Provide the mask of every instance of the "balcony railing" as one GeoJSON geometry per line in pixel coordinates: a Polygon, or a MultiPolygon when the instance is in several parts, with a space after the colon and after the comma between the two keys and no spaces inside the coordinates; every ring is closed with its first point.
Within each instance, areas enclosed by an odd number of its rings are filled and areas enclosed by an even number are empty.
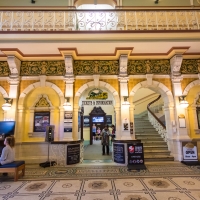
{"type": "Polygon", "coordinates": [[[89,31],[104,30],[108,31],[121,30],[121,31],[128,30],[136,31],[141,30],[152,31],[156,31],[183,30],[200,30],[200,10],[194,10],[189,10],[134,10],[106,10],[102,11],[98,10],[97,11],[85,10],[49,11],[0,11],[0,31],[89,31]]]}

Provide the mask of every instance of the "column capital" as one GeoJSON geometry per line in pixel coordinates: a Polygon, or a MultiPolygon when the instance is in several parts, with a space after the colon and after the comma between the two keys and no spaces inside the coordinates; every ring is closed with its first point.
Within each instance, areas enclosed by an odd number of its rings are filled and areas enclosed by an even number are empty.
{"type": "Polygon", "coordinates": [[[119,59],[119,75],[122,76],[127,76],[127,69],[128,59],[128,55],[124,54],[126,55],[121,55],[119,59]]]}
{"type": "Polygon", "coordinates": [[[170,60],[171,70],[171,76],[172,82],[178,82],[182,81],[181,71],[180,71],[183,59],[183,56],[179,54],[178,55],[174,55],[170,60]]]}
{"type": "Polygon", "coordinates": [[[74,77],[73,68],[73,57],[70,55],[66,55],[65,58],[65,71],[66,69],[65,77],[69,78],[67,77],[71,78],[74,77]]]}
{"type": "Polygon", "coordinates": [[[14,56],[10,55],[12,56],[8,56],[7,59],[8,65],[10,70],[10,74],[9,77],[13,77],[14,78],[19,77],[20,73],[20,70],[21,62],[18,58],[13,55],[14,56]]]}
{"type": "Polygon", "coordinates": [[[118,81],[121,83],[127,83],[129,81],[129,77],[125,76],[118,76],[118,81]]]}

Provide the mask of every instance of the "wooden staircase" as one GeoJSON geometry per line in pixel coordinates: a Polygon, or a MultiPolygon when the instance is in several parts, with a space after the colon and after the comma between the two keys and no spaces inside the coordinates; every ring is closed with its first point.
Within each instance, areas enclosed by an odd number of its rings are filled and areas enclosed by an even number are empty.
{"type": "Polygon", "coordinates": [[[139,117],[135,118],[135,125],[136,139],[141,140],[142,144],[143,142],[144,150],[144,155],[145,161],[173,161],[174,159],[174,157],[170,155],[170,151],[168,149],[167,143],[166,143],[156,130],[151,124],[148,119],[148,117],[146,113],[143,117],[139,117]]]}

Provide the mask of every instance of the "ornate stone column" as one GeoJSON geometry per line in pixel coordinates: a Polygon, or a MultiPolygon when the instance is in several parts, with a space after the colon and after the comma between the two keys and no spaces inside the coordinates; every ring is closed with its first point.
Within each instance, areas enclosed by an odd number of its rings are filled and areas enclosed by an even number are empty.
{"type": "Polygon", "coordinates": [[[174,56],[173,56],[170,61],[171,67],[171,77],[173,89],[174,99],[174,121],[172,121],[173,129],[173,136],[170,138],[168,139],[171,141],[171,145],[169,146],[173,146],[173,153],[175,157],[175,160],[177,160],[181,161],[183,156],[182,153],[182,141],[186,141],[190,140],[190,139],[187,127],[180,127],[179,122],[179,116],[181,115],[185,117],[185,121],[186,120],[188,119],[186,109],[179,106],[179,97],[183,95],[182,94],[181,82],[183,78],[182,77],[180,69],[182,64],[183,56],[179,54],[178,54],[174,56]]]}
{"type": "MultiPolygon", "coordinates": [[[[64,77],[65,87],[65,97],[69,98],[69,103],[70,101],[71,107],[73,109],[66,111],[72,113],[73,111],[72,120],[72,133],[68,132],[69,133],[64,133],[64,128],[60,131],[62,132],[61,135],[63,135],[63,139],[67,140],[71,140],[77,138],[78,138],[78,134],[74,128],[75,128],[74,123],[76,123],[77,120],[78,122],[78,110],[76,115],[74,112],[74,101],[73,96],[74,98],[73,90],[74,82],[73,65],[73,59],[71,55],[65,55],[65,65],[66,73],[64,77]]],[[[63,120],[64,119],[64,115],[60,114],[60,118],[61,116],[63,120]]]]}
{"type": "Polygon", "coordinates": [[[118,79],[120,83],[120,88],[121,106],[121,131],[120,129],[121,135],[121,139],[124,140],[132,140],[132,138],[130,134],[130,114],[129,105],[124,105],[124,97],[128,98],[128,93],[129,95],[128,88],[128,82],[129,78],[127,74],[127,70],[128,56],[126,55],[121,55],[120,58],[119,62],[119,66],[120,70],[118,79]]]}
{"type": "Polygon", "coordinates": [[[116,138],[117,140],[121,139],[121,128],[122,130],[121,123],[121,107],[115,107],[116,122],[116,138]]]}
{"type": "Polygon", "coordinates": [[[14,56],[8,56],[7,59],[8,64],[10,71],[10,73],[8,81],[10,85],[9,96],[9,98],[13,99],[13,101],[12,105],[11,110],[7,111],[7,118],[11,119],[15,121],[16,114],[16,110],[18,97],[18,88],[20,80],[19,75],[20,75],[20,71],[21,61],[17,58],[14,56]]]}

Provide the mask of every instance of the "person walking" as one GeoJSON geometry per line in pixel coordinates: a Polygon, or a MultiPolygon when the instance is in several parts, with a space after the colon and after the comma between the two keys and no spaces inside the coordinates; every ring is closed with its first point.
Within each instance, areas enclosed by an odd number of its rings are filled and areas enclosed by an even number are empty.
{"type": "Polygon", "coordinates": [[[92,127],[93,140],[95,140],[96,134],[96,125],[94,123],[92,127]]]}
{"type": "Polygon", "coordinates": [[[109,154],[109,140],[110,132],[108,126],[105,126],[101,133],[101,137],[102,151],[102,155],[105,155],[105,149],[106,147],[106,152],[108,156],[109,154]]]}

